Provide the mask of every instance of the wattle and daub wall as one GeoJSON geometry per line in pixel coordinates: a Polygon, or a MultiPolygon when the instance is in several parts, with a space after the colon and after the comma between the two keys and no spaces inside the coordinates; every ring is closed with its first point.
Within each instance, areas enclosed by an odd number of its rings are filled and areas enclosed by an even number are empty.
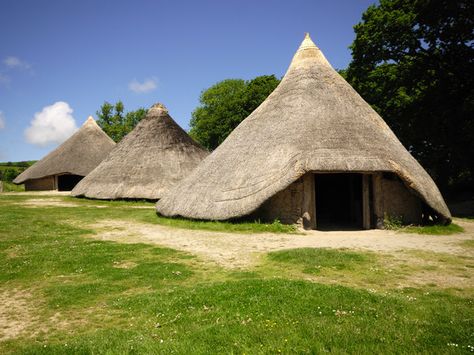
{"type": "Polygon", "coordinates": [[[33,179],[25,181],[25,190],[28,191],[35,191],[50,190],[54,190],[56,189],[55,182],[55,177],[53,176],[48,176],[41,178],[37,179],[33,179]]]}
{"type": "MultiPolygon", "coordinates": [[[[368,174],[372,180],[371,184],[370,215],[370,224],[372,228],[379,228],[383,226],[384,219],[391,218],[399,220],[404,224],[418,224],[422,222],[422,200],[407,188],[399,178],[392,174],[373,173],[375,174],[368,174]],[[373,182],[377,177],[381,183],[377,184],[373,182]]],[[[273,196],[265,202],[251,215],[251,218],[257,218],[267,222],[271,222],[277,219],[283,223],[288,224],[296,223],[302,225],[306,228],[314,228],[318,223],[316,216],[315,190],[314,177],[314,173],[307,173],[304,176],[273,196]]]]}

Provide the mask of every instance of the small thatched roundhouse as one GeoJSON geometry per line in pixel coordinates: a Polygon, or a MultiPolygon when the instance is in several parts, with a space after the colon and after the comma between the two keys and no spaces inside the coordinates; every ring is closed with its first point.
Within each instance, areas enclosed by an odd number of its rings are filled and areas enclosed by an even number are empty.
{"type": "Polygon", "coordinates": [[[179,216],[197,219],[223,220],[249,216],[271,221],[277,219],[285,223],[301,222],[306,228],[366,228],[381,227],[385,216],[400,218],[406,223],[420,223],[423,217],[449,224],[451,215],[436,185],[428,174],[403,146],[384,121],[332,67],[319,49],[307,35],[296,53],[284,78],[271,95],[229,135],[227,139],[189,175],[157,203],[157,211],[164,216],[179,216]]]}
{"type": "Polygon", "coordinates": [[[147,114],[130,133],[119,142],[107,158],[84,179],[78,184],[72,192],[72,196],[82,196],[99,199],[159,199],[168,189],[190,173],[209,153],[197,143],[170,117],[166,108],[160,104],[155,104],[149,110],[147,114]]]}
{"type": "Polygon", "coordinates": [[[80,129],[58,147],[19,175],[13,182],[16,184],[25,184],[25,190],[51,190],[68,191],[72,190],[79,181],[90,172],[105,158],[115,145],[114,141],[100,128],[91,116],[85,122],[80,129]]]}

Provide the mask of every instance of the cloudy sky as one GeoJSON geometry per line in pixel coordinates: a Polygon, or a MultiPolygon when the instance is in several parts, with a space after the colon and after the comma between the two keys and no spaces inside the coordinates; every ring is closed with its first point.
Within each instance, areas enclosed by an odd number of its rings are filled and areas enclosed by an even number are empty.
{"type": "Polygon", "coordinates": [[[92,114],[96,119],[96,112],[104,101],[115,102],[120,99],[124,102],[126,110],[148,107],[157,102],[165,103],[172,117],[187,130],[192,111],[197,106],[200,92],[218,81],[228,78],[250,79],[258,75],[275,74],[278,78],[283,75],[305,32],[309,33],[335,68],[345,68],[350,60],[349,46],[354,38],[353,26],[360,21],[362,12],[376,0],[209,0],[203,1],[153,0],[80,0],[5,0],[0,3],[0,161],[13,161],[39,159],[66,139],[92,114]]]}

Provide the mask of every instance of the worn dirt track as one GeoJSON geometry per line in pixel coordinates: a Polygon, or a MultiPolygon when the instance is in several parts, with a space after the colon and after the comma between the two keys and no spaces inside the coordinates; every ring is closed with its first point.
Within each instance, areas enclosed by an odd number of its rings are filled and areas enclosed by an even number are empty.
{"type": "Polygon", "coordinates": [[[125,243],[148,243],[167,247],[191,253],[225,267],[232,268],[238,268],[252,265],[258,254],[276,250],[308,247],[319,248],[344,248],[387,252],[409,250],[419,250],[462,255],[474,256],[472,249],[462,247],[461,242],[474,239],[474,223],[460,220],[455,221],[464,228],[467,232],[448,236],[437,236],[410,234],[384,230],[352,231],[323,232],[319,231],[308,231],[301,235],[260,233],[256,234],[242,234],[181,229],[152,224],[136,223],[128,221],[104,220],[92,226],[98,231],[93,237],[102,240],[107,240],[125,243]]]}
{"type": "MultiPolygon", "coordinates": [[[[314,248],[343,248],[359,250],[377,251],[389,253],[399,251],[418,250],[474,257],[474,248],[464,247],[462,243],[469,240],[474,240],[474,221],[455,219],[455,222],[465,229],[464,233],[443,236],[411,234],[385,230],[337,231],[326,232],[320,231],[305,231],[301,234],[243,233],[232,233],[182,229],[153,224],[116,220],[103,220],[89,227],[98,231],[90,237],[98,239],[113,241],[121,243],[147,243],[175,249],[191,253],[211,262],[227,268],[237,268],[248,267],[254,264],[260,254],[277,250],[309,247],[314,248]]],[[[70,207],[75,207],[80,205],[70,201],[64,201],[59,197],[67,195],[67,192],[58,192],[35,193],[27,192],[32,198],[20,203],[26,207],[41,207],[45,206],[70,207]],[[43,195],[49,195],[57,198],[42,198],[43,195]]],[[[130,208],[141,208],[144,206],[130,206],[130,208]]],[[[105,207],[91,204],[89,207],[105,207]]]]}

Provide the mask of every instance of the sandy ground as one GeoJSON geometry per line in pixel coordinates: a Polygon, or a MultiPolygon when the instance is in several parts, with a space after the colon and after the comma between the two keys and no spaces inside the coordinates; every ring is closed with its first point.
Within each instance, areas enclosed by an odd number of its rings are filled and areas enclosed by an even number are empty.
{"type": "MultiPolygon", "coordinates": [[[[82,205],[73,202],[69,202],[56,198],[33,198],[23,202],[14,203],[17,205],[21,205],[27,207],[49,207],[47,206],[54,207],[77,207],[82,205]]],[[[91,207],[106,207],[104,206],[88,206],[91,207]]]]}
{"type": "Polygon", "coordinates": [[[33,315],[34,310],[31,304],[31,294],[23,290],[11,289],[0,292],[0,341],[1,341],[16,337],[25,332],[30,324],[38,318],[33,315]]]}
{"type": "Polygon", "coordinates": [[[463,241],[474,239],[474,222],[455,221],[466,229],[465,233],[448,236],[432,236],[400,233],[392,231],[380,230],[323,232],[319,231],[306,231],[303,235],[283,234],[241,234],[192,230],[174,228],[158,225],[112,220],[104,220],[99,223],[91,226],[99,231],[94,238],[125,243],[148,243],[167,247],[191,253],[227,268],[239,268],[251,266],[255,261],[258,254],[276,250],[308,247],[319,248],[345,248],[386,252],[410,250],[411,249],[461,255],[474,256],[474,250],[460,246],[463,241]]]}

